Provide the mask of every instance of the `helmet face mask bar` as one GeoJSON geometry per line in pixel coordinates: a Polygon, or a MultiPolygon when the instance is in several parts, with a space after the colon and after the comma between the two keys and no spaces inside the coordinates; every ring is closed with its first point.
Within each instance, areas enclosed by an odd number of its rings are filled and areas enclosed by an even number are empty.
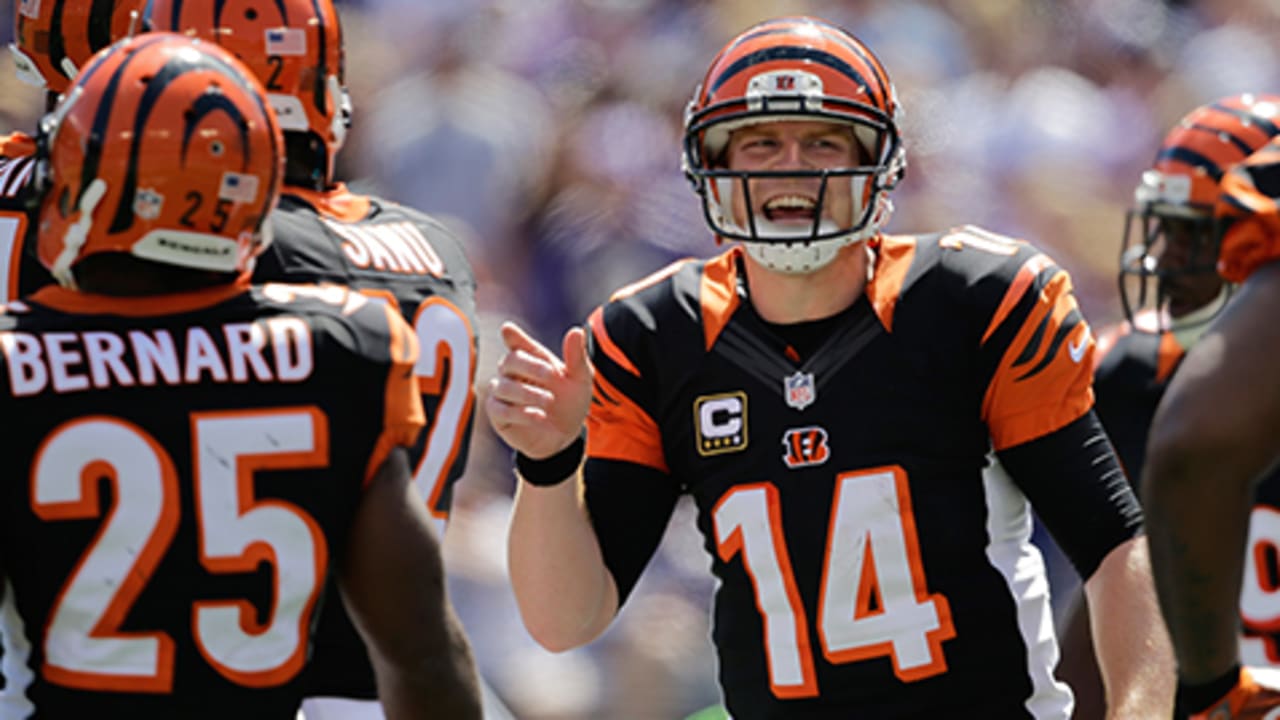
{"type": "Polygon", "coordinates": [[[1218,253],[1224,228],[1212,216],[1222,176],[1280,133],[1275,120],[1280,114],[1280,96],[1244,94],[1223,98],[1199,107],[1184,116],[1166,135],[1152,163],[1135,188],[1132,207],[1127,214],[1120,255],[1119,290],[1125,316],[1134,330],[1181,332],[1204,327],[1223,307],[1232,288],[1217,276],[1218,253]]]}
{"type": "Polygon", "coordinates": [[[1216,276],[1216,263],[1222,227],[1220,222],[1207,213],[1188,212],[1187,208],[1155,203],[1127,211],[1120,261],[1119,291],[1126,318],[1134,329],[1149,331],[1166,331],[1176,322],[1206,323],[1214,317],[1223,303],[1216,304],[1213,312],[1203,317],[1193,317],[1196,309],[1207,306],[1223,294],[1224,286],[1216,276]]]}

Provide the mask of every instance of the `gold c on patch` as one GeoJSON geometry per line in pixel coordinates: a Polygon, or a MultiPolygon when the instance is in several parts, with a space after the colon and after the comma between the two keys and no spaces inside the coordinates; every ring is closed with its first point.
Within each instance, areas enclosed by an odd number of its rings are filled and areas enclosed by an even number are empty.
{"type": "Polygon", "coordinates": [[[744,450],[748,445],[747,424],[747,396],[743,391],[698,397],[694,402],[694,422],[698,451],[700,455],[707,456],[744,450]]]}

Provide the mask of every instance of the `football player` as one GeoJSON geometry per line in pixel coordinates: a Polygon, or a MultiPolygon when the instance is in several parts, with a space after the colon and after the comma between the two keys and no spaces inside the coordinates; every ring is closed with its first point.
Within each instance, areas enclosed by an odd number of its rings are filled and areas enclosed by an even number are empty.
{"type": "MultiPolygon", "coordinates": [[[[379,198],[354,193],[334,178],[335,159],[347,131],[351,111],[345,86],[343,41],[339,15],[330,0],[255,0],[231,5],[204,1],[152,0],[142,24],[148,29],[177,32],[218,43],[241,59],[263,83],[283,126],[287,160],[281,201],[270,220],[274,241],[258,261],[253,282],[279,281],[337,283],[350,287],[399,311],[418,336],[421,352],[414,371],[428,417],[427,428],[412,442],[409,458],[418,488],[441,531],[449,509],[453,484],[464,470],[474,416],[474,378],[477,358],[475,278],[459,239],[435,219],[413,209],[379,198]]],[[[309,720],[323,720],[326,704],[343,717],[380,717],[372,667],[335,590],[331,587],[318,629],[316,660],[308,671],[313,683],[308,695],[345,699],[305,703],[309,720]]]]}
{"type": "Polygon", "coordinates": [[[417,358],[417,338],[396,312],[337,286],[249,285],[248,270],[269,237],[263,230],[284,173],[282,135],[261,85],[231,54],[213,45],[158,32],[123,41],[91,59],[42,128],[48,158],[39,158],[39,257],[59,283],[11,304],[0,320],[0,370],[7,378],[1,398],[9,425],[0,446],[26,477],[0,489],[0,571],[12,586],[23,653],[5,657],[26,667],[26,717],[293,718],[302,697],[313,623],[327,578],[335,577],[370,649],[390,717],[479,717],[479,695],[468,643],[444,592],[441,559],[430,521],[410,476],[405,449],[421,430],[424,417],[412,370],[417,358]]]}
{"type": "Polygon", "coordinates": [[[609,626],[655,549],[680,493],[692,494],[717,585],[713,632],[725,705],[734,718],[929,717],[1069,718],[1072,692],[1053,676],[1057,656],[1042,558],[1029,540],[1033,506],[1085,580],[1091,606],[1103,620],[1099,655],[1114,716],[1153,717],[1171,711],[1172,661],[1151,586],[1140,510],[1091,407],[1092,337],[1072,295],[1069,275],[1030,244],[969,226],[914,237],[882,233],[905,161],[895,90],[878,58],[850,33],[811,17],[762,22],[734,38],[714,59],[686,114],[684,160],[714,234],[733,245],[714,258],[681,262],[617,292],[580,327],[568,330],[558,357],[511,323],[502,328],[507,347],[485,407],[496,430],[517,452],[518,491],[509,534],[509,572],[525,624],[542,645],[557,651],[591,642],[609,626]],[[987,448],[993,446],[1012,481],[983,480],[987,448]]]}
{"type": "MultiPolygon", "coordinates": [[[[1151,165],[1135,188],[1134,205],[1128,214],[1121,255],[1120,288],[1127,321],[1100,334],[1095,375],[1096,412],[1116,449],[1131,482],[1136,483],[1141,475],[1151,421],[1168,383],[1182,359],[1226,305],[1234,286],[1218,276],[1219,224],[1212,215],[1224,173],[1280,133],[1280,95],[1244,94],[1214,101],[1189,112],[1167,133],[1151,165]]],[[[1276,621],[1280,619],[1280,599],[1272,590],[1277,567],[1274,553],[1268,556],[1266,547],[1277,540],[1269,521],[1280,508],[1280,481],[1277,477],[1259,485],[1254,527],[1258,534],[1252,542],[1258,561],[1247,563],[1249,583],[1242,599],[1243,649],[1249,665],[1280,664],[1276,621]]],[[[1092,662],[1086,616],[1078,602],[1069,610],[1064,631],[1063,675],[1076,681],[1078,708],[1087,718],[1101,714],[1099,680],[1092,662]]]]}
{"type": "Polygon", "coordinates": [[[1280,304],[1280,246],[1280,146],[1275,138],[1224,175],[1215,213],[1226,225],[1217,267],[1225,280],[1242,284],[1234,298],[1182,360],[1155,413],[1140,485],[1150,519],[1152,563],[1160,602],[1178,658],[1178,712],[1197,718],[1257,718],[1274,716],[1280,701],[1274,670],[1241,669],[1240,618],[1274,632],[1279,615],[1274,603],[1278,510],[1270,503],[1254,504],[1259,481],[1280,459],[1280,377],[1274,360],[1280,351],[1280,326],[1274,318],[1280,304]]]}
{"type": "MultiPolygon", "coordinates": [[[[14,42],[9,46],[17,75],[23,82],[45,89],[45,111],[50,110],[80,68],[93,54],[125,35],[145,4],[145,0],[12,0],[14,42]]],[[[12,300],[53,282],[33,251],[36,220],[32,217],[38,203],[30,184],[34,162],[35,137],[26,133],[16,132],[0,137],[0,300],[12,300]]]]}

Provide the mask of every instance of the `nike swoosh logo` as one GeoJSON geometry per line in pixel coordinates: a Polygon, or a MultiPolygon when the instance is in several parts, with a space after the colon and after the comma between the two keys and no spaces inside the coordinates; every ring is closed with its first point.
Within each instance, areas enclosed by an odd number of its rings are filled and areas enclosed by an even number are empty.
{"type": "Polygon", "coordinates": [[[1071,342],[1068,343],[1068,352],[1073,362],[1078,364],[1083,359],[1090,335],[1087,325],[1085,331],[1078,344],[1071,342]]]}

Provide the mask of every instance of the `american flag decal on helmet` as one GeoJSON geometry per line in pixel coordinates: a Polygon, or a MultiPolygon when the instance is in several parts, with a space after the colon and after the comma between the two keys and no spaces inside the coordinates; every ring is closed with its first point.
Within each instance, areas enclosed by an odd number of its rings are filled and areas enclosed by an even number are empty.
{"type": "Polygon", "coordinates": [[[302,29],[284,27],[265,30],[266,48],[267,55],[292,56],[300,56],[306,54],[306,34],[302,29]]]}

